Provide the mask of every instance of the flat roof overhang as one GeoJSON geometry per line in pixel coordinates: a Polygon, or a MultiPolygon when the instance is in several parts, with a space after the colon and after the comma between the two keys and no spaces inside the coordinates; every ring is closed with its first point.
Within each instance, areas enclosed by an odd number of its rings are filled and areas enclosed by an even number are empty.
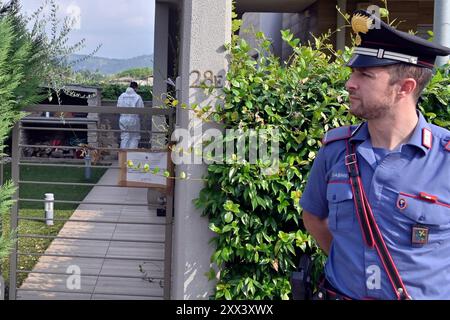
{"type": "Polygon", "coordinates": [[[317,1],[318,0],[254,0],[236,0],[236,12],[241,14],[247,12],[272,12],[295,13],[302,11],[317,1]]]}

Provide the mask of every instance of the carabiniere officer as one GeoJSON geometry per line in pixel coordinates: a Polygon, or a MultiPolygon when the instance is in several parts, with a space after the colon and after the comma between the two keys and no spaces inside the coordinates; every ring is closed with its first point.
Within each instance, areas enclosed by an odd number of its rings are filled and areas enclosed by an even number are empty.
{"type": "Polygon", "coordinates": [[[436,56],[448,56],[450,49],[397,30],[364,11],[356,11],[352,18],[352,26],[357,35],[357,46],[348,65],[353,70],[345,88],[349,91],[350,113],[365,120],[360,126],[340,127],[327,132],[310,173],[309,179],[300,202],[305,226],[328,256],[324,276],[317,299],[450,299],[450,131],[429,123],[417,109],[420,94],[431,78],[436,56]],[[370,28],[371,24],[380,27],[370,28]]]}

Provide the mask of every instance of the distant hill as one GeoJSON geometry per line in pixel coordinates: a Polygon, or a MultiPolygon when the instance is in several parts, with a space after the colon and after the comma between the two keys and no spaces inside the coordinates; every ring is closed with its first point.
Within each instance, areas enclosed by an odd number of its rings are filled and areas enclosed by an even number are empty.
{"type": "MultiPolygon", "coordinates": [[[[153,68],[153,55],[144,55],[126,59],[116,59],[100,57],[90,57],[83,61],[77,63],[72,66],[73,71],[78,71],[87,70],[93,72],[97,71],[102,74],[107,75],[115,74],[123,71],[128,69],[148,67],[153,68]]],[[[70,62],[76,61],[87,57],[84,55],[73,54],[68,57],[70,62]]]]}

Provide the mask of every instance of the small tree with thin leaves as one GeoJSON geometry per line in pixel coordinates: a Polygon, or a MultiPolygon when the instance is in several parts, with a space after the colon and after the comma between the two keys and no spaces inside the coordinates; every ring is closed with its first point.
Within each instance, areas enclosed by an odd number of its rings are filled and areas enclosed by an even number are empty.
{"type": "MultiPolygon", "coordinates": [[[[37,102],[43,98],[39,93],[39,86],[43,79],[42,66],[48,59],[43,49],[44,43],[40,37],[32,38],[26,27],[26,22],[20,14],[18,1],[14,0],[6,4],[0,3],[0,109],[1,116],[0,121],[0,156],[4,156],[5,141],[15,123],[24,115],[20,110],[24,107],[37,102]]],[[[0,187],[0,224],[5,214],[9,213],[12,203],[11,196],[15,193],[15,188],[12,182],[7,182],[0,187]]],[[[12,237],[6,233],[0,232],[0,260],[8,255],[12,242],[12,237]]],[[[2,225],[0,231],[4,231],[2,225]]]]}
{"type": "MultiPolygon", "coordinates": [[[[68,36],[71,30],[72,22],[66,18],[61,27],[56,15],[58,8],[55,0],[44,0],[42,6],[30,16],[25,16],[21,13],[19,0],[12,0],[5,4],[0,0],[0,115],[0,159],[4,157],[5,141],[8,137],[14,124],[25,115],[22,111],[24,107],[43,101],[46,95],[42,93],[42,87],[46,86],[57,92],[63,89],[63,85],[68,78],[70,67],[66,62],[68,55],[77,51],[84,46],[84,39],[72,45],[68,45],[68,36]],[[45,6],[50,6],[50,17],[43,16],[45,6]],[[50,36],[48,32],[47,24],[50,24],[50,36]],[[26,28],[31,25],[31,29],[26,28]]],[[[0,263],[8,255],[13,244],[12,235],[4,227],[2,223],[6,214],[8,214],[13,203],[11,199],[16,189],[10,180],[0,187],[0,263]]]]}

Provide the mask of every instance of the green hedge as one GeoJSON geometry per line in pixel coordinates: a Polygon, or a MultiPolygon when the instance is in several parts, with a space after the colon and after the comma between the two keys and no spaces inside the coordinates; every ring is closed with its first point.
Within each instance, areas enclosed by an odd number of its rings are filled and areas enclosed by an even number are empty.
{"type": "MultiPolygon", "coordinates": [[[[102,99],[109,100],[117,100],[121,93],[122,93],[127,89],[128,85],[114,84],[100,84],[100,85],[102,89],[102,99]]],[[[151,101],[152,99],[152,87],[150,86],[143,85],[138,87],[137,93],[141,96],[144,101],[151,101]]]]}

